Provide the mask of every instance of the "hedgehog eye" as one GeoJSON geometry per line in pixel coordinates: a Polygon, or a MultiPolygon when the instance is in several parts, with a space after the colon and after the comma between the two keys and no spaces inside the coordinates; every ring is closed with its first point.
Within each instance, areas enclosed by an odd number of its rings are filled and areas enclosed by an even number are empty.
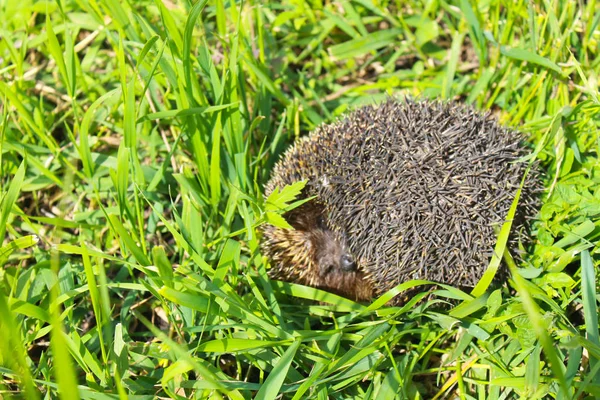
{"type": "Polygon", "coordinates": [[[327,226],[325,217],[323,215],[319,215],[317,218],[317,225],[322,229],[327,229],[327,226]]]}

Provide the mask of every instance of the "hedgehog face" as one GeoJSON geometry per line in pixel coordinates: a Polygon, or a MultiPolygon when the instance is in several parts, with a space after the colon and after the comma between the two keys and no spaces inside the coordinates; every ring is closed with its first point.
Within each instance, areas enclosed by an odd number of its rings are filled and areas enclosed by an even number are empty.
{"type": "Polygon", "coordinates": [[[316,265],[316,271],[321,279],[325,279],[332,274],[342,274],[354,272],[357,267],[353,257],[343,239],[338,238],[334,232],[325,227],[319,227],[319,228],[308,231],[310,238],[310,244],[314,249],[314,257],[316,265]]]}
{"type": "Polygon", "coordinates": [[[270,239],[266,247],[269,251],[271,259],[275,265],[269,274],[275,278],[282,279],[316,287],[348,297],[363,300],[370,298],[372,294],[362,272],[347,245],[343,234],[338,233],[330,228],[321,207],[311,202],[285,215],[286,220],[293,226],[293,230],[270,227],[266,233],[270,239]],[[292,269],[285,267],[289,265],[295,265],[292,269]]]}

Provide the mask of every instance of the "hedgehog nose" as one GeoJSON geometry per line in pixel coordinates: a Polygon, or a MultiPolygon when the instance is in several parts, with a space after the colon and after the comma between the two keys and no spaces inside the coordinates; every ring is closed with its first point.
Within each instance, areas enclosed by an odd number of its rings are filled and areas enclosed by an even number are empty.
{"type": "Polygon", "coordinates": [[[354,271],[356,268],[356,264],[351,256],[347,254],[344,254],[341,258],[341,263],[340,261],[341,268],[345,271],[354,271]]]}

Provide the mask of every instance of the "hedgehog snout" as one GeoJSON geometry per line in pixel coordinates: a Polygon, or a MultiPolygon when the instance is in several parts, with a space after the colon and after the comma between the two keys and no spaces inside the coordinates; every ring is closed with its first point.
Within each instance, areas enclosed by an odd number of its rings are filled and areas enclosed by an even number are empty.
{"type": "Polygon", "coordinates": [[[323,256],[319,261],[319,276],[325,276],[329,274],[339,272],[346,273],[350,273],[356,271],[356,264],[353,257],[349,254],[345,253],[340,256],[339,258],[337,254],[328,254],[323,256]]]}
{"type": "Polygon", "coordinates": [[[349,273],[356,270],[356,264],[353,257],[346,248],[344,244],[332,231],[326,230],[319,230],[313,240],[314,245],[316,249],[316,259],[318,267],[318,271],[319,276],[324,277],[333,273],[349,273]]]}

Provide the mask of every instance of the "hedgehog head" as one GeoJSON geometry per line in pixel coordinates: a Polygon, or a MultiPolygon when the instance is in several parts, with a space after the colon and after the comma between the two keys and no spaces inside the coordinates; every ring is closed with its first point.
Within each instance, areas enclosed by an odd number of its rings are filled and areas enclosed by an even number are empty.
{"type": "Polygon", "coordinates": [[[265,228],[264,232],[266,237],[263,245],[271,260],[277,267],[270,271],[271,277],[299,283],[319,288],[357,300],[368,300],[372,295],[372,290],[365,279],[364,274],[358,266],[357,261],[348,246],[343,233],[332,230],[328,225],[328,220],[323,206],[314,200],[286,213],[285,218],[294,229],[282,229],[271,226],[265,228]]]}

